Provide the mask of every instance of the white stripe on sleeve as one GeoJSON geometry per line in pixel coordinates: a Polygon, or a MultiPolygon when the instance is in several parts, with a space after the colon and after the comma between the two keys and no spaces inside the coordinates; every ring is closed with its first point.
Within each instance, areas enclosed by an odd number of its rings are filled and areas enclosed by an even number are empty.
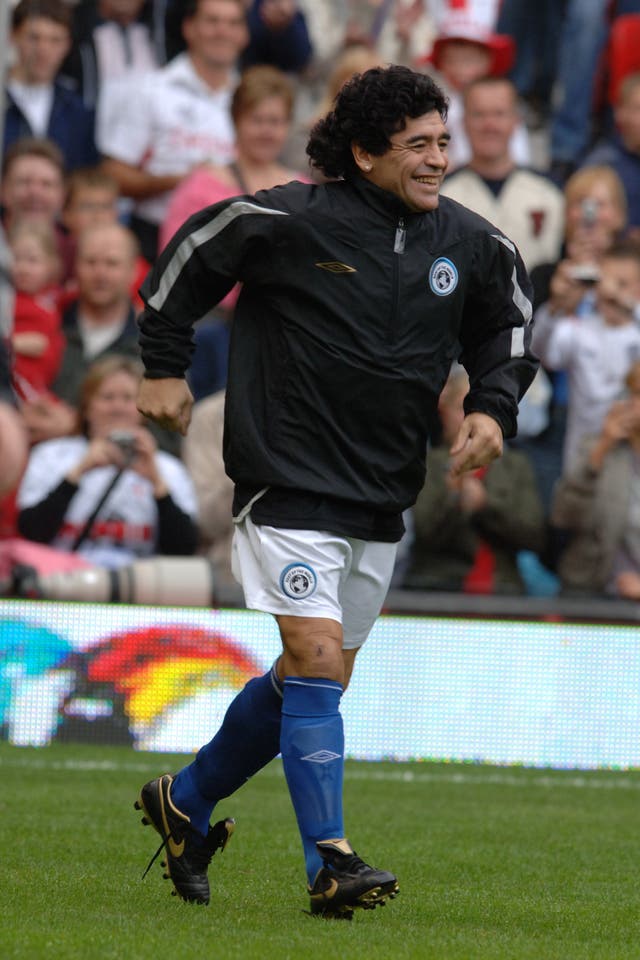
{"type": "Polygon", "coordinates": [[[165,303],[182,270],[197,248],[215,237],[237,218],[248,214],[277,215],[288,215],[284,211],[267,208],[242,200],[233,202],[195,232],[185,237],[176,250],[161,276],[157,291],[149,298],[148,305],[154,309],[160,311],[165,303]]]}
{"type": "MultiPolygon", "coordinates": [[[[532,304],[523,291],[518,281],[516,268],[514,264],[514,267],[511,278],[514,290],[513,295],[513,302],[522,315],[525,323],[526,324],[530,323],[533,313],[532,304]]],[[[500,242],[510,250],[515,255],[516,249],[512,242],[502,235],[495,234],[491,236],[500,242]]]]}
{"type": "Polygon", "coordinates": [[[511,342],[511,352],[510,354],[511,358],[519,357],[523,357],[525,352],[524,347],[524,327],[516,327],[512,329],[511,342]]]}

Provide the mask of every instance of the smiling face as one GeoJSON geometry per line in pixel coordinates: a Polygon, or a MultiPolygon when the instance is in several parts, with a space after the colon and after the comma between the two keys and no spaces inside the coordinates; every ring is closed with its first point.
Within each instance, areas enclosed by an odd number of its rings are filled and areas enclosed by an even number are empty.
{"type": "Polygon", "coordinates": [[[26,19],[12,34],[12,43],[18,58],[13,71],[15,78],[27,84],[49,84],[53,81],[70,47],[70,35],[67,27],[44,16],[33,16],[26,19]]]}
{"type": "Polygon", "coordinates": [[[139,381],[127,371],[120,370],[105,377],[99,385],[87,404],[86,415],[90,437],[106,436],[115,430],[130,430],[139,425],[141,419],[136,404],[139,381]]]}
{"type": "Polygon", "coordinates": [[[575,191],[568,197],[565,210],[566,230],[568,237],[573,237],[575,233],[585,229],[600,230],[606,237],[609,243],[618,231],[623,229],[625,222],[625,217],[609,185],[603,181],[595,181],[575,191]],[[592,222],[585,224],[585,205],[592,211],[592,222]]]}
{"type": "Polygon", "coordinates": [[[447,150],[449,138],[444,122],[436,110],[416,118],[408,119],[403,130],[392,135],[390,148],[383,155],[375,156],[354,143],[352,150],[355,160],[362,175],[371,182],[395,195],[413,212],[424,212],[433,210],[438,206],[440,189],[448,164],[447,150]]]}
{"type": "Polygon", "coordinates": [[[52,222],[62,208],[64,193],[63,177],[61,171],[45,157],[34,155],[24,155],[14,159],[10,166],[5,172],[5,176],[2,186],[2,201],[10,220],[19,220],[26,219],[52,222]]]}
{"type": "Polygon", "coordinates": [[[48,250],[47,247],[37,235],[23,230],[11,243],[13,262],[12,274],[16,290],[31,295],[36,294],[55,281],[59,272],[59,261],[55,251],[48,250]]]}
{"type": "Polygon", "coordinates": [[[491,72],[492,56],[490,50],[483,44],[461,39],[451,38],[441,45],[436,66],[447,82],[455,91],[462,91],[471,82],[487,75],[491,72]]]}
{"type": "Polygon", "coordinates": [[[210,69],[230,69],[235,65],[240,54],[248,42],[249,37],[245,14],[242,4],[239,0],[200,0],[193,15],[183,21],[182,30],[190,54],[195,63],[210,69]]]}
{"type": "Polygon", "coordinates": [[[83,185],[76,188],[72,197],[68,200],[63,213],[64,224],[72,235],[77,236],[84,230],[95,224],[116,223],[118,218],[118,196],[116,187],[83,185]]]}
{"type": "Polygon", "coordinates": [[[274,162],[279,156],[284,146],[289,130],[289,108],[281,96],[269,96],[241,114],[236,121],[237,151],[253,162],[269,164],[274,162]]]}
{"type": "Polygon", "coordinates": [[[483,162],[502,161],[510,157],[509,143],[518,123],[518,114],[515,90],[509,82],[500,80],[479,83],[470,88],[465,96],[464,123],[474,157],[483,162]]]}
{"type": "Polygon", "coordinates": [[[133,240],[127,229],[117,223],[87,228],[79,238],[75,266],[80,301],[95,310],[105,310],[127,304],[135,273],[136,253],[133,240]]]}

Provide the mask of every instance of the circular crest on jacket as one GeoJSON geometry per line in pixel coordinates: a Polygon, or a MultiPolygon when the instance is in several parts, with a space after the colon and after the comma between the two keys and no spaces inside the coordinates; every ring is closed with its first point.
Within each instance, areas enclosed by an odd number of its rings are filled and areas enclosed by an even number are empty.
{"type": "Polygon", "coordinates": [[[450,259],[442,257],[434,261],[429,272],[429,282],[431,290],[438,296],[445,296],[451,294],[455,289],[458,283],[458,272],[456,267],[450,259]]]}

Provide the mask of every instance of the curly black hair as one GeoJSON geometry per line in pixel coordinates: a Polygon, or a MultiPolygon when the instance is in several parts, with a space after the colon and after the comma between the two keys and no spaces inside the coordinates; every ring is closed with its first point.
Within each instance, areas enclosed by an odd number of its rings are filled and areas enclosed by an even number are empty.
{"type": "Polygon", "coordinates": [[[436,110],[445,122],[447,117],[448,101],[444,93],[431,77],[398,64],[385,67],[375,67],[353,77],[343,86],[335,99],[333,109],[312,128],[306,150],[313,165],[329,178],[351,178],[358,172],[351,148],[353,142],[375,156],[380,156],[390,149],[390,136],[405,128],[407,119],[413,119],[436,110]]]}

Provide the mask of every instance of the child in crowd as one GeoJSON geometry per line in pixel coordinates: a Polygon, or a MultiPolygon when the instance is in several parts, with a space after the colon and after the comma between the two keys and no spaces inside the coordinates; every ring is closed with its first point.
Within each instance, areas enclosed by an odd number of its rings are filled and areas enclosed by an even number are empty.
{"type": "Polygon", "coordinates": [[[625,378],[631,366],[640,356],[640,245],[625,239],[613,245],[600,260],[593,312],[579,317],[572,314],[545,317],[534,333],[534,349],[549,370],[566,370],[568,375],[567,425],[563,452],[562,473],[567,474],[572,470],[583,439],[586,435],[599,431],[609,408],[623,394],[625,378]]]}
{"type": "Polygon", "coordinates": [[[640,360],[631,365],[625,381],[626,393],[623,399],[614,403],[606,415],[600,432],[586,438],[579,452],[574,469],[560,481],[555,493],[553,515],[554,523],[569,534],[568,544],[559,561],[558,568],[564,593],[593,595],[597,593],[636,601],[640,600],[640,360]]]}
{"type": "MultiPolygon", "coordinates": [[[[78,237],[86,228],[91,226],[117,222],[119,218],[119,189],[115,180],[98,168],[83,168],[72,173],[67,180],[65,200],[62,215],[63,223],[69,234],[68,257],[65,267],[65,299],[67,303],[75,298],[77,290],[76,281],[73,272],[78,237]]],[[[143,308],[138,293],[138,289],[150,268],[148,261],[140,254],[137,259],[135,274],[131,289],[131,297],[137,309],[143,308]]]]}
{"type": "MultiPolygon", "coordinates": [[[[464,114],[463,91],[469,83],[487,76],[503,76],[510,70],[515,57],[515,45],[510,37],[493,32],[486,18],[462,8],[451,7],[439,19],[439,31],[429,55],[420,61],[420,66],[430,72],[435,68],[436,78],[444,87],[449,99],[447,127],[451,135],[451,139],[448,153],[450,171],[467,164],[471,156],[471,150],[464,128],[464,114]]],[[[528,166],[531,162],[531,154],[528,136],[524,123],[519,121],[511,137],[510,150],[513,160],[519,165],[528,166]]]]}
{"type": "Polygon", "coordinates": [[[13,260],[12,275],[15,288],[15,302],[12,340],[14,355],[14,376],[16,388],[23,399],[29,400],[47,391],[57,374],[64,347],[64,339],[61,329],[61,265],[56,236],[53,228],[43,223],[20,222],[10,230],[8,238],[13,260]]]}

